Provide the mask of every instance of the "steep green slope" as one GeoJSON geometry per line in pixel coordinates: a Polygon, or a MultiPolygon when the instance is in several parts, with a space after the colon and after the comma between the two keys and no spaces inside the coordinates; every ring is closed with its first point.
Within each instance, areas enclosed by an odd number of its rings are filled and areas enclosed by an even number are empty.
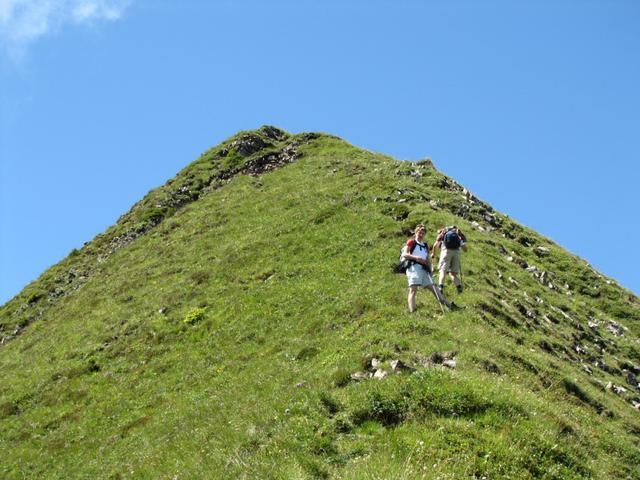
{"type": "Polygon", "coordinates": [[[270,126],[240,134],[209,151],[131,209],[116,225],[55,266],[0,309],[0,445],[0,477],[6,478],[640,478],[638,396],[640,307],[637,298],[545,238],[495,211],[425,162],[411,163],[360,150],[335,137],[315,134],[290,135],[270,126]],[[406,312],[406,280],[389,269],[413,225],[425,222],[431,239],[440,225],[456,223],[468,233],[470,250],[463,258],[465,292],[452,298],[467,308],[443,315],[432,297],[420,291],[416,314],[406,312]],[[389,373],[384,379],[352,379],[377,369],[389,373]]]}

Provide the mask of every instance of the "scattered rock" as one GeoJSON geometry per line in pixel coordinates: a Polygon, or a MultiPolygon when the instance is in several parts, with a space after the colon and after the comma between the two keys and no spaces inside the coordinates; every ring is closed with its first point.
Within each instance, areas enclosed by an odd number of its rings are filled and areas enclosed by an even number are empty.
{"type": "Polygon", "coordinates": [[[584,371],[590,375],[593,375],[593,372],[591,368],[586,365],[583,364],[582,367],[584,371]]]}
{"type": "Polygon", "coordinates": [[[482,363],[483,368],[487,371],[491,373],[500,374],[501,372],[499,366],[493,362],[488,360],[483,360],[482,363]]]}
{"type": "Polygon", "coordinates": [[[373,376],[373,378],[378,379],[383,379],[387,377],[389,375],[388,372],[382,369],[377,369],[379,370],[376,370],[373,376]]]}
{"type": "Polygon", "coordinates": [[[463,188],[462,192],[462,196],[464,197],[467,202],[474,204],[478,203],[478,200],[470,191],[465,188],[463,188]]]}
{"type": "MultiPolygon", "coordinates": [[[[380,380],[388,377],[391,373],[400,374],[404,372],[413,373],[418,369],[414,366],[408,365],[399,359],[394,359],[389,362],[390,371],[382,368],[383,362],[376,358],[366,359],[365,367],[369,371],[360,372],[356,372],[349,375],[349,378],[354,381],[361,381],[373,378],[380,380]]],[[[415,366],[423,368],[439,365],[449,368],[456,368],[457,362],[455,358],[457,354],[456,350],[451,352],[435,352],[427,357],[416,352],[415,366]]]]}
{"type": "Polygon", "coordinates": [[[496,215],[492,213],[490,214],[485,214],[485,220],[493,227],[498,228],[501,226],[501,222],[497,216],[498,215],[496,215]]]}
{"type": "Polygon", "coordinates": [[[542,318],[545,321],[550,324],[557,323],[552,320],[552,319],[548,314],[544,314],[542,318]]]}
{"type": "Polygon", "coordinates": [[[552,310],[560,314],[568,320],[572,322],[573,322],[573,318],[571,317],[563,311],[563,310],[552,305],[549,305],[552,310]]]}
{"type": "Polygon", "coordinates": [[[612,391],[616,394],[620,395],[627,392],[627,389],[623,387],[616,385],[611,382],[608,382],[606,386],[606,390],[612,391]]]}
{"type": "Polygon", "coordinates": [[[447,359],[442,362],[442,365],[446,367],[454,369],[455,368],[456,368],[457,363],[455,359],[447,359]]]}
{"type": "Polygon", "coordinates": [[[355,381],[362,381],[371,378],[372,374],[369,372],[355,372],[350,375],[350,378],[355,381]]]}
{"type": "Polygon", "coordinates": [[[400,360],[396,359],[391,361],[390,364],[392,371],[398,374],[404,371],[411,372],[415,371],[415,368],[412,367],[406,364],[400,360]]]}
{"type": "Polygon", "coordinates": [[[481,232],[485,232],[486,230],[485,228],[480,225],[477,221],[472,221],[471,224],[473,228],[481,232]]]}
{"type": "Polygon", "coordinates": [[[268,125],[264,125],[259,130],[262,134],[268,138],[279,141],[283,140],[287,137],[286,132],[276,127],[268,125]]]}
{"type": "Polygon", "coordinates": [[[637,376],[632,372],[627,372],[626,380],[635,390],[640,391],[640,383],[638,380],[637,376]]]}
{"type": "Polygon", "coordinates": [[[454,360],[457,355],[457,351],[452,351],[450,352],[436,352],[432,353],[429,357],[418,356],[418,361],[421,366],[426,367],[434,365],[442,365],[445,361],[450,360],[454,360]]]}
{"type": "Polygon", "coordinates": [[[625,331],[627,328],[622,326],[611,320],[608,321],[608,326],[607,328],[616,336],[623,336],[625,331]]]}
{"type": "Polygon", "coordinates": [[[550,251],[550,249],[546,247],[542,246],[539,246],[535,248],[534,252],[538,254],[539,255],[545,255],[549,253],[550,251]]]}
{"type": "Polygon", "coordinates": [[[539,278],[540,284],[541,282],[544,286],[545,285],[548,283],[548,275],[547,271],[543,271],[538,278],[539,278]]]}
{"type": "Polygon", "coordinates": [[[229,144],[229,150],[233,149],[239,154],[246,157],[251,155],[267,147],[273,145],[263,140],[261,136],[251,133],[242,136],[229,144]]]}
{"type": "Polygon", "coordinates": [[[588,354],[588,351],[583,347],[579,345],[575,345],[574,350],[579,354],[584,355],[588,354]]]}

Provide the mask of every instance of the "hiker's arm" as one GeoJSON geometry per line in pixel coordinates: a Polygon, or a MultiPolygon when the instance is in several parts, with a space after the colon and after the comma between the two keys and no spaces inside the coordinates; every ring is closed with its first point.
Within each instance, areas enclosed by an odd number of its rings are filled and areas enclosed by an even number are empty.
{"type": "Polygon", "coordinates": [[[444,237],[444,233],[442,229],[438,233],[434,242],[433,249],[431,254],[431,258],[435,258],[436,253],[438,249],[440,249],[444,237]]]}
{"type": "Polygon", "coordinates": [[[427,259],[425,265],[424,265],[426,270],[430,273],[434,272],[433,271],[432,265],[428,258],[427,259]]]}
{"type": "Polygon", "coordinates": [[[427,266],[428,261],[422,258],[408,253],[408,246],[405,246],[403,252],[403,258],[407,260],[408,260],[427,266]]]}
{"type": "Polygon", "coordinates": [[[406,244],[403,248],[402,253],[402,258],[405,260],[413,260],[412,255],[407,252],[409,252],[409,248],[406,244]]]}
{"type": "Polygon", "coordinates": [[[434,243],[431,255],[431,258],[435,258],[436,252],[440,247],[442,241],[438,240],[434,243]]]}

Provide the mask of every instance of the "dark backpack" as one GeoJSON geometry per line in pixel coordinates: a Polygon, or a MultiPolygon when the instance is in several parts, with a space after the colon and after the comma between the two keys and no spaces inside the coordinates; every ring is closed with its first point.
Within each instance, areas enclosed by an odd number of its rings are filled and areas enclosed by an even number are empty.
{"type": "MultiPolygon", "coordinates": [[[[410,260],[402,259],[403,254],[404,246],[400,249],[399,261],[395,264],[393,269],[394,273],[405,274],[407,270],[414,262],[410,260]]],[[[409,254],[412,254],[415,249],[419,244],[415,241],[414,243],[410,250],[409,249],[409,254]]]]}
{"type": "Polygon", "coordinates": [[[444,234],[443,243],[446,249],[453,249],[451,250],[459,249],[461,246],[462,240],[457,230],[458,229],[451,229],[444,234]]]}

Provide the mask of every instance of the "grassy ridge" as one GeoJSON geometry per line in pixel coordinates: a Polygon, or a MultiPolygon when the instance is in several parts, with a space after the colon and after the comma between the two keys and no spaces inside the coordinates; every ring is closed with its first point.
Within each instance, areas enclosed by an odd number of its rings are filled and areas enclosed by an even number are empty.
{"type": "Polygon", "coordinates": [[[15,478],[483,478],[638,478],[640,421],[632,403],[638,396],[626,379],[639,364],[637,299],[551,242],[494,211],[427,164],[410,164],[360,150],[330,136],[293,136],[264,131],[242,133],[210,151],[161,189],[153,192],[104,235],[66,259],[0,310],[2,330],[9,333],[25,318],[32,319],[0,348],[1,477],[15,478]],[[426,223],[430,237],[443,224],[458,223],[468,234],[471,249],[463,258],[466,292],[454,299],[468,308],[443,316],[432,298],[421,294],[417,314],[406,314],[406,281],[388,268],[409,230],[418,222],[426,223]],[[242,174],[244,166],[293,144],[299,156],[290,165],[256,176],[242,174]],[[349,374],[367,369],[372,357],[381,360],[386,370],[393,359],[417,369],[379,380],[350,381],[349,374]],[[437,352],[458,351],[456,369],[423,365],[423,360],[437,352]],[[189,185],[189,200],[165,210],[167,197],[189,185]],[[61,279],[73,288],[51,297],[61,279]],[[118,240],[137,230],[141,233],[117,248],[118,240]],[[247,142],[233,143],[249,136],[260,149],[245,148],[247,142]],[[536,275],[547,271],[544,286],[536,275]]]}

